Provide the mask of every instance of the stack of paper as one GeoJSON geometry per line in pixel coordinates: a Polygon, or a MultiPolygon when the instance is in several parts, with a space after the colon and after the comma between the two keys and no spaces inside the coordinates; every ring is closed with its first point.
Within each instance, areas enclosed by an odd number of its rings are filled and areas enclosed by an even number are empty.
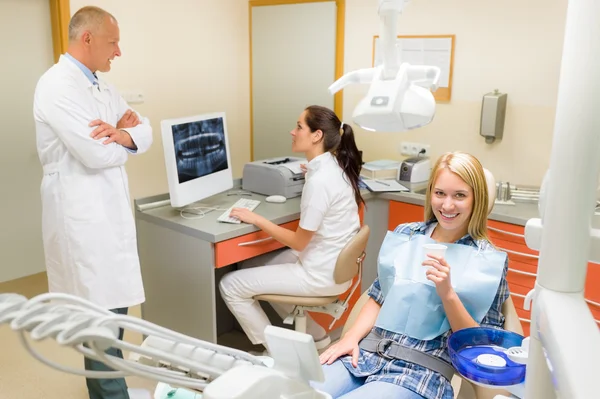
{"type": "Polygon", "coordinates": [[[366,178],[371,179],[387,179],[396,178],[398,168],[401,162],[390,160],[379,160],[365,163],[362,167],[360,175],[366,178]]]}
{"type": "Polygon", "coordinates": [[[291,162],[287,162],[280,165],[288,169],[293,173],[295,174],[299,174],[303,173],[303,170],[301,169],[301,165],[305,165],[308,163],[306,159],[302,159],[302,160],[291,162]]]}
{"type": "Polygon", "coordinates": [[[367,179],[363,178],[362,181],[369,190],[373,192],[395,192],[410,191],[408,188],[402,185],[393,179],[384,180],[374,179],[367,179]]]}

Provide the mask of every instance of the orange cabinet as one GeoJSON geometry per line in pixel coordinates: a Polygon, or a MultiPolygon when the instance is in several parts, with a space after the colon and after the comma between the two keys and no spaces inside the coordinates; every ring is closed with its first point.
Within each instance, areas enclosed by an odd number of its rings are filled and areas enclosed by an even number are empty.
{"type": "MultiPolygon", "coordinates": [[[[524,297],[534,286],[536,281],[538,265],[538,252],[526,247],[524,236],[524,227],[512,224],[495,221],[488,221],[488,228],[491,241],[500,249],[507,252],[509,260],[509,268],[507,278],[512,298],[522,323],[524,333],[528,336],[531,312],[524,309],[524,297]]],[[[589,262],[588,267],[584,295],[595,319],[600,321],[600,265],[589,262]]]]}
{"type": "Polygon", "coordinates": [[[394,201],[390,201],[389,206],[388,230],[392,231],[399,225],[405,223],[420,221],[424,219],[424,206],[410,204],[394,201]]]}
{"type": "MultiPolygon", "coordinates": [[[[215,265],[217,269],[228,265],[255,257],[284,247],[282,244],[275,240],[263,231],[258,231],[217,243],[216,242],[214,251],[215,255],[215,265]]],[[[296,220],[280,226],[295,231],[300,221],[296,220]]]]}
{"type": "Polygon", "coordinates": [[[530,333],[530,311],[524,310],[524,299],[527,294],[534,286],[536,278],[538,257],[537,252],[530,249],[526,246],[524,239],[524,228],[525,227],[491,220],[488,223],[488,233],[493,244],[501,250],[507,251],[509,262],[507,277],[510,292],[525,335],[527,337],[530,333]]]}
{"type": "MultiPolygon", "coordinates": [[[[526,336],[530,334],[530,311],[524,310],[524,297],[534,286],[536,280],[538,264],[538,252],[530,249],[525,243],[523,226],[491,220],[488,220],[488,233],[491,241],[498,248],[507,252],[509,260],[509,267],[507,278],[509,289],[526,336]]],[[[388,229],[393,230],[398,224],[423,220],[424,207],[390,200],[389,210],[388,229]]],[[[600,265],[589,262],[585,288],[585,297],[594,318],[600,322],[600,265]]]]}

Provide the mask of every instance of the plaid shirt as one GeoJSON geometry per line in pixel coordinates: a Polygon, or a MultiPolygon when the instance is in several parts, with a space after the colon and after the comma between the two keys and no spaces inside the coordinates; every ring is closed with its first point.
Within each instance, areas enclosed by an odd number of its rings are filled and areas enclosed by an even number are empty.
{"type": "MultiPolygon", "coordinates": [[[[357,377],[367,377],[365,383],[373,381],[382,381],[400,385],[428,399],[453,399],[454,395],[451,384],[438,373],[413,363],[395,359],[388,360],[375,353],[368,352],[361,349],[357,368],[353,368],[350,355],[340,358],[351,374],[357,377]]],[[[374,327],[373,331],[383,338],[389,339],[411,348],[425,352],[450,363],[447,345],[451,330],[431,340],[420,340],[401,334],[374,327]]],[[[493,302],[487,314],[481,322],[482,326],[502,328],[504,323],[504,317],[501,312],[502,305],[509,296],[509,291],[506,276],[508,265],[508,257],[507,259],[502,278],[493,302]]],[[[399,225],[393,233],[408,235],[415,234],[425,234],[433,222],[418,222],[399,225]]],[[[471,236],[466,235],[460,239],[456,243],[480,248],[484,250],[494,248],[491,244],[484,240],[475,241],[471,236]]],[[[368,295],[382,306],[384,299],[378,278],[369,289],[368,295]]]]}

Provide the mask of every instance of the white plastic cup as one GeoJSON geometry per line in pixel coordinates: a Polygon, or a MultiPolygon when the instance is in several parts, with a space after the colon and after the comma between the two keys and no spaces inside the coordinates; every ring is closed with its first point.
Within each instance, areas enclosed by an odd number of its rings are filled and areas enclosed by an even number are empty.
{"type": "Polygon", "coordinates": [[[444,257],[447,249],[447,246],[440,244],[424,244],[423,247],[425,251],[425,260],[431,260],[433,259],[427,256],[428,255],[433,255],[439,257],[444,257]]]}

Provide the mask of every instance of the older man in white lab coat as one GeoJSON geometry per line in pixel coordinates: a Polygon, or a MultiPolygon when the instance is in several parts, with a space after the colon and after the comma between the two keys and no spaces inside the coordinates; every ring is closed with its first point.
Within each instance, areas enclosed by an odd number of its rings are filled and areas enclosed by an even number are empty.
{"type": "MultiPolygon", "coordinates": [[[[120,56],[118,23],[112,15],[96,7],[84,7],[72,17],[69,27],[69,46],[66,54],[40,78],[35,92],[34,105],[38,153],[43,167],[41,190],[43,213],[42,227],[47,272],[50,291],[77,295],[114,312],[124,314],[128,307],[142,303],[145,299],[137,250],[135,226],[131,210],[127,175],[124,165],[130,155],[144,153],[152,144],[152,129],[148,120],[131,110],[115,88],[96,76],[97,71],[108,72],[115,57],[120,56]]],[[[88,378],[87,383],[91,399],[129,398],[124,379],[97,380],[88,378]]],[[[87,370],[108,370],[103,364],[86,359],[85,365],[87,370]]],[[[111,354],[122,357],[121,352],[111,348],[111,354]]]]}

